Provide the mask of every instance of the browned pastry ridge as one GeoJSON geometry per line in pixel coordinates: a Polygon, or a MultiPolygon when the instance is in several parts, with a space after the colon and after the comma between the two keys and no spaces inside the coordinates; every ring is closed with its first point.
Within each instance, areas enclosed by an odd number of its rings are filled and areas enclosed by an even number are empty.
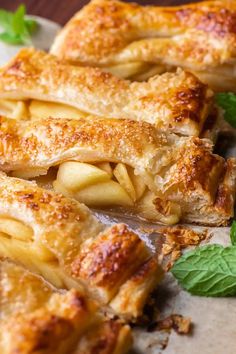
{"type": "Polygon", "coordinates": [[[150,122],[158,128],[184,135],[198,136],[205,134],[205,124],[212,107],[212,92],[192,74],[179,70],[175,73],[168,73],[154,77],[147,82],[138,83],[120,79],[97,68],[72,66],[52,55],[32,49],[23,49],[4,67],[0,69],[0,111],[2,115],[20,118],[58,117],[63,118],[79,118],[90,115],[105,118],[119,118],[150,122]],[[14,113],[8,111],[14,101],[14,113]]]}
{"type": "Polygon", "coordinates": [[[122,354],[127,353],[131,345],[131,334],[129,326],[123,324],[118,321],[106,318],[103,314],[98,303],[94,300],[88,297],[86,293],[82,290],[58,291],[41,278],[22,267],[13,263],[5,261],[0,261],[0,350],[1,354],[76,354],[122,354]]]}
{"type": "Polygon", "coordinates": [[[209,141],[191,137],[180,137],[159,132],[150,124],[127,120],[103,119],[96,120],[80,119],[75,120],[50,118],[39,121],[20,121],[2,117],[0,123],[0,169],[17,177],[30,178],[45,174],[52,165],[59,167],[57,175],[52,177],[52,181],[56,179],[53,185],[56,190],[91,206],[100,207],[123,207],[132,213],[154,221],[171,224],[181,221],[192,222],[209,225],[226,225],[234,213],[236,173],[236,166],[235,159],[231,158],[226,161],[221,157],[212,153],[212,146],[209,141]]]}
{"type": "Polygon", "coordinates": [[[92,296],[99,300],[102,305],[108,305],[117,314],[129,320],[134,320],[142,314],[143,307],[150,293],[162,277],[162,270],[150,253],[144,242],[124,225],[119,224],[106,228],[91,214],[88,208],[76,201],[38,187],[35,183],[7,176],[1,172],[0,182],[0,257],[5,257],[23,265],[31,271],[40,274],[52,284],[58,288],[79,289],[84,288],[92,296]]]}
{"type": "Polygon", "coordinates": [[[215,89],[236,90],[235,79],[236,31],[236,4],[235,0],[215,1],[205,1],[197,3],[174,7],[142,6],[114,0],[93,0],[73,17],[57,36],[51,50],[53,54],[72,62],[94,66],[99,66],[122,77],[129,77],[140,81],[159,72],[168,71],[174,67],[179,66],[192,71],[204,82],[208,83],[215,89]]]}

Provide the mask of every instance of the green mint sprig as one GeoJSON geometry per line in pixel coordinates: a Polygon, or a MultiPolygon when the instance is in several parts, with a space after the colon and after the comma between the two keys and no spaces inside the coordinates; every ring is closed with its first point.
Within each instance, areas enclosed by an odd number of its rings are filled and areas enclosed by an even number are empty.
{"type": "Polygon", "coordinates": [[[230,232],[230,236],[232,245],[236,246],[236,221],[233,221],[230,232]]]}
{"type": "Polygon", "coordinates": [[[201,246],[191,251],[187,252],[177,260],[171,270],[172,273],[182,287],[193,295],[217,297],[236,296],[236,222],[234,221],[231,228],[230,234],[232,245],[233,246],[225,247],[216,244],[201,246]]]}
{"type": "Polygon", "coordinates": [[[0,40],[9,44],[31,44],[31,36],[36,29],[38,25],[36,21],[32,19],[26,18],[26,10],[25,5],[21,4],[14,13],[1,9],[0,10],[0,25],[3,29],[3,32],[0,33],[0,40]]]}
{"type": "Polygon", "coordinates": [[[232,127],[236,128],[236,95],[233,93],[217,93],[215,97],[217,103],[224,111],[224,118],[232,127]]]}

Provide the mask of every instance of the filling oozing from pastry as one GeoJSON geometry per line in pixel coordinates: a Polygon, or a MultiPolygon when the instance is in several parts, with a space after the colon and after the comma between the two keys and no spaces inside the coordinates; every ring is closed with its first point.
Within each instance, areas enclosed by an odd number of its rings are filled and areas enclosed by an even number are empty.
{"type": "Polygon", "coordinates": [[[0,256],[8,258],[21,263],[33,271],[40,272],[46,279],[59,288],[64,286],[63,282],[58,272],[58,264],[57,257],[45,246],[40,242],[34,242],[34,231],[30,226],[18,219],[14,219],[8,216],[0,216],[0,256]]]}
{"type": "Polygon", "coordinates": [[[117,211],[121,208],[132,214],[157,222],[172,224],[180,221],[224,225],[233,215],[233,206],[235,198],[236,168],[235,158],[226,160],[212,152],[212,143],[208,140],[190,137],[181,137],[171,134],[166,134],[157,130],[150,124],[127,120],[103,119],[82,119],[76,120],[51,118],[40,120],[19,121],[1,117],[0,140],[1,169],[12,176],[28,179],[37,179],[37,183],[46,188],[50,189],[52,185],[55,190],[95,208],[111,208],[117,211]]]}
{"type": "Polygon", "coordinates": [[[49,102],[37,100],[18,100],[0,99],[0,114],[8,117],[21,120],[34,119],[41,119],[42,117],[65,118],[69,117],[73,119],[78,119],[89,115],[71,106],[65,104],[54,102],[49,102]]]}
{"type": "Polygon", "coordinates": [[[154,202],[157,198],[157,194],[148,187],[148,179],[144,177],[137,175],[132,167],[122,163],[117,163],[102,162],[92,164],[74,161],[68,161],[59,165],[59,167],[53,168],[48,171],[44,170],[17,170],[11,173],[11,176],[20,178],[36,180],[37,184],[44,188],[51,189],[68,197],[74,198],[89,207],[100,209],[109,209],[114,211],[123,212],[133,215],[138,215],[146,219],[166,224],[176,224],[181,218],[181,209],[177,203],[169,201],[163,209],[161,201],[159,206],[154,202]]]}
{"type": "Polygon", "coordinates": [[[74,200],[65,198],[60,194],[37,187],[35,183],[18,179],[1,174],[0,179],[0,257],[5,257],[23,265],[31,271],[41,275],[57,288],[74,288],[79,290],[83,288],[103,305],[109,305],[115,313],[129,320],[134,320],[142,314],[142,310],[150,293],[161,279],[164,272],[151,254],[143,241],[123,224],[118,224],[107,228],[94,217],[87,208],[74,200]],[[137,292],[132,301],[127,301],[130,297],[132,292],[137,292]]]}
{"type": "Polygon", "coordinates": [[[156,75],[160,75],[166,72],[174,72],[176,71],[176,67],[170,65],[150,63],[146,62],[140,62],[134,62],[118,64],[110,66],[104,68],[104,71],[108,72],[121,78],[128,79],[134,81],[146,81],[150,78],[156,75]]]}
{"type": "Polygon", "coordinates": [[[23,267],[11,262],[0,260],[0,302],[1,306],[0,327],[0,350],[1,354],[8,354],[19,353],[23,354],[42,353],[72,354],[76,353],[97,354],[124,354],[130,349],[132,341],[131,331],[129,326],[118,320],[109,319],[105,314],[105,309],[96,301],[89,296],[84,289],[65,291],[59,291],[49,284],[42,278],[32,273],[23,267]]]}
{"type": "MultiPolygon", "coordinates": [[[[22,119],[41,119],[49,117],[60,118],[80,119],[85,117],[89,119],[127,119],[141,122],[144,121],[154,125],[158,129],[175,133],[184,136],[203,136],[205,124],[213,106],[213,92],[193,75],[180,69],[174,72],[169,72],[162,75],[156,75],[146,82],[132,82],[128,80],[123,80],[98,68],[74,66],[47,53],[33,49],[23,49],[5,66],[0,69],[0,113],[11,118],[22,119]]],[[[216,114],[215,125],[211,130],[214,136],[215,126],[219,126],[216,114]]]]}
{"type": "Polygon", "coordinates": [[[142,217],[146,217],[150,220],[157,220],[166,224],[175,224],[180,220],[181,214],[181,210],[176,203],[169,203],[169,210],[165,213],[159,213],[153,202],[156,198],[155,193],[150,190],[145,182],[145,178],[136,175],[133,168],[123,163],[114,164],[116,163],[103,162],[96,164],[91,164],[72,161],[68,161],[59,166],[56,180],[53,183],[53,188],[58,192],[68,196],[74,198],[90,207],[101,208],[106,208],[123,207],[126,211],[135,214],[135,211],[140,213],[142,217]]]}
{"type": "MultiPolygon", "coordinates": [[[[83,118],[94,119],[99,119],[99,117],[93,118],[89,113],[83,112],[76,108],[66,104],[55,102],[51,102],[36,100],[16,100],[0,99],[0,114],[7,117],[20,120],[26,120],[33,119],[31,120],[46,118],[50,117],[55,118],[64,118],[79,119],[83,118]]],[[[201,138],[208,138],[215,142],[221,127],[221,121],[222,119],[218,113],[217,107],[215,108],[207,117],[201,132],[201,138]]]]}

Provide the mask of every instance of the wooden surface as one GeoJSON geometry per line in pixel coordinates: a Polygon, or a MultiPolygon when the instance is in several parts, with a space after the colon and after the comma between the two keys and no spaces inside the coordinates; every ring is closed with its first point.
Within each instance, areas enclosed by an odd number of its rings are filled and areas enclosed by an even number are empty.
{"type": "MultiPolygon", "coordinates": [[[[4,8],[10,10],[15,10],[18,5],[22,2],[26,4],[27,9],[27,13],[37,15],[48,18],[59,23],[63,25],[77,11],[89,1],[87,0],[24,0],[0,0],[0,8],[4,8]]],[[[141,4],[149,4],[164,5],[168,6],[171,5],[175,5],[192,2],[196,2],[196,0],[149,0],[150,1],[135,0],[141,4]]],[[[130,2],[132,1],[126,0],[130,2]]]]}

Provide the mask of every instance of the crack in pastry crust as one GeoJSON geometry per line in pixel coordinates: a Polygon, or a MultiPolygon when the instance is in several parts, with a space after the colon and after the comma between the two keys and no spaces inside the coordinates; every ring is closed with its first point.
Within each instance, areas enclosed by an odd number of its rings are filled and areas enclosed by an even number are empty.
{"type": "MultiPolygon", "coordinates": [[[[69,113],[66,117],[64,112],[62,118],[72,118],[77,115],[79,117],[95,115],[94,119],[103,118],[110,118],[129,119],[148,122],[161,129],[172,131],[181,135],[193,135],[198,136],[202,133],[203,127],[212,106],[212,92],[192,74],[179,70],[175,73],[167,73],[163,75],[154,77],[147,82],[137,83],[119,79],[111,74],[102,72],[99,68],[79,67],[70,65],[52,55],[32,49],[23,49],[4,67],[0,71],[0,108],[7,113],[12,100],[22,100],[20,107],[16,106],[11,114],[13,118],[17,116],[25,118],[37,115],[37,100],[64,104],[73,108],[70,112],[66,106],[61,106],[61,110],[69,113]],[[25,100],[34,100],[24,107],[25,100]]],[[[55,113],[59,114],[60,106],[55,113]]]]}
{"type": "Polygon", "coordinates": [[[73,288],[80,289],[85,287],[89,293],[103,304],[109,304],[117,314],[129,319],[134,319],[141,315],[143,306],[149,294],[162,277],[162,271],[142,240],[124,225],[118,224],[106,229],[89,211],[86,207],[74,200],[66,198],[56,193],[39,188],[35,183],[6,176],[3,172],[0,176],[0,257],[7,257],[27,267],[31,270],[42,275],[53,284],[59,288],[73,288]],[[18,229],[13,230],[11,223],[12,219],[32,227],[33,236],[18,239],[18,229]],[[140,288],[137,300],[132,304],[127,304],[126,295],[131,291],[135,291],[140,288]],[[2,227],[1,219],[5,220],[4,229],[2,227]],[[6,220],[8,221],[9,232],[6,226],[6,220]],[[127,292],[123,291],[126,286],[127,292]]]}
{"type": "MultiPolygon", "coordinates": [[[[15,177],[25,169],[31,172],[31,177],[38,175],[37,171],[41,169],[47,170],[52,166],[57,166],[67,161],[84,162],[91,164],[102,162],[120,163],[132,169],[134,174],[141,177],[148,189],[138,203],[129,205],[133,211],[148,219],[156,221],[173,223],[180,220],[213,225],[225,225],[233,215],[235,192],[236,169],[235,159],[230,159],[226,161],[221,157],[212,153],[212,146],[209,141],[191,137],[187,138],[161,133],[149,124],[132,121],[100,119],[90,121],[86,119],[75,120],[50,118],[40,121],[18,121],[1,117],[0,140],[1,169],[7,172],[14,172],[15,177]],[[164,218],[173,214],[176,218],[169,220],[164,218]],[[149,211],[147,205],[152,205],[153,211],[149,211]]],[[[68,184],[75,184],[76,174],[68,184]]],[[[70,190],[69,196],[76,197],[77,194],[70,190]]],[[[60,191],[64,193],[64,189],[60,191]]]]}
{"type": "Polygon", "coordinates": [[[1,307],[0,328],[0,350],[2,354],[13,354],[17,353],[21,354],[46,353],[71,354],[76,353],[91,354],[95,352],[98,354],[117,354],[126,353],[131,345],[131,335],[130,328],[120,322],[105,317],[98,303],[89,297],[86,293],[81,290],[74,290],[59,292],[41,278],[22,267],[6,261],[0,261],[0,303],[1,307]]]}
{"type": "Polygon", "coordinates": [[[142,6],[114,0],[93,0],[73,17],[58,35],[51,49],[52,53],[71,62],[102,67],[122,77],[139,78],[140,74],[147,73],[157,70],[168,71],[172,68],[178,66],[191,70],[205,82],[209,83],[214,89],[222,89],[235,90],[235,54],[236,32],[236,6],[234,0],[218,1],[205,1],[195,4],[191,4],[174,7],[142,6]]]}

